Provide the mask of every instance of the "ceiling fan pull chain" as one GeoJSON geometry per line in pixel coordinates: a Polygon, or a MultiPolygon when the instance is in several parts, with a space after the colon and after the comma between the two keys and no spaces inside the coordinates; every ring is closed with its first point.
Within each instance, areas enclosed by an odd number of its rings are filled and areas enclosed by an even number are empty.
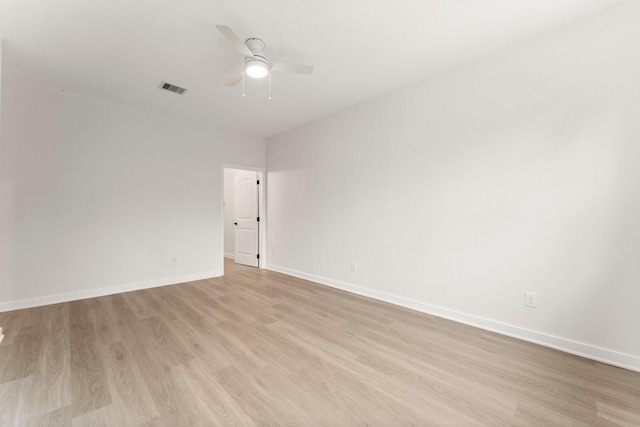
{"type": "Polygon", "coordinates": [[[244,99],[245,97],[245,73],[243,69],[242,76],[242,81],[243,85],[242,90],[242,95],[244,99]]]}
{"type": "Polygon", "coordinates": [[[269,86],[268,91],[269,89],[268,99],[270,102],[271,98],[271,72],[269,72],[268,75],[268,82],[269,86]]]}

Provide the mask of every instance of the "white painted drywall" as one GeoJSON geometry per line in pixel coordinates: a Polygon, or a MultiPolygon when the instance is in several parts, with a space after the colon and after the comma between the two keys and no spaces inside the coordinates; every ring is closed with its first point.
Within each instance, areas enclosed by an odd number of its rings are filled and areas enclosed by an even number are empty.
{"type": "Polygon", "coordinates": [[[640,342],[637,331],[640,320],[640,124],[640,12],[638,2],[630,2],[453,69],[268,140],[268,267],[385,299],[640,370],[640,342]],[[524,291],[538,292],[538,309],[524,307],[524,291]],[[350,261],[358,262],[358,272],[350,272],[350,261]]]}
{"type": "Polygon", "coordinates": [[[265,167],[265,139],[227,132],[212,126],[186,121],[29,83],[21,79],[18,71],[5,62],[2,99],[2,138],[0,146],[0,201],[3,249],[0,265],[9,267],[3,272],[0,290],[0,310],[47,303],[222,274],[221,162],[265,167]]]}

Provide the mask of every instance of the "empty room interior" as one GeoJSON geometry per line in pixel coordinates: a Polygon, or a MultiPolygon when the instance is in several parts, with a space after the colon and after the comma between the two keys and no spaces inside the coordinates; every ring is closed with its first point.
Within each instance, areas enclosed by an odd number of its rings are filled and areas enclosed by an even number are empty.
{"type": "Polygon", "coordinates": [[[640,426],[640,0],[431,0],[314,2],[193,0],[161,1],[0,0],[0,426],[362,426],[640,426]]]}

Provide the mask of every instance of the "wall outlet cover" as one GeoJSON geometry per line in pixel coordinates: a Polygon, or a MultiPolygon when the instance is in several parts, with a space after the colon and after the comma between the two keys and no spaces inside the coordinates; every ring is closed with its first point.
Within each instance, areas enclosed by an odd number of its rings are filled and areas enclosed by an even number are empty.
{"type": "Polygon", "coordinates": [[[525,292],[525,306],[535,308],[537,307],[537,293],[531,292],[525,292]]]}

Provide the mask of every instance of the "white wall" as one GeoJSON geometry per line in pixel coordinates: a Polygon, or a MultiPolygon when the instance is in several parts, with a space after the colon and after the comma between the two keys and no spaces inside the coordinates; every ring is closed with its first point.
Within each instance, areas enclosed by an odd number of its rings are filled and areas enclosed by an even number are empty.
{"type": "Polygon", "coordinates": [[[3,242],[0,310],[4,310],[138,288],[222,275],[221,162],[265,167],[265,140],[223,131],[212,126],[190,122],[33,84],[20,80],[19,71],[4,67],[2,102],[2,139],[0,143],[0,233],[3,242]]]}
{"type": "Polygon", "coordinates": [[[268,140],[268,267],[584,355],[640,370],[640,342],[637,331],[640,320],[640,130],[640,14],[638,3],[628,3],[449,71],[268,140]],[[538,309],[524,307],[524,291],[538,292],[538,309]],[[358,261],[358,272],[350,271],[350,261],[358,261]]]}

